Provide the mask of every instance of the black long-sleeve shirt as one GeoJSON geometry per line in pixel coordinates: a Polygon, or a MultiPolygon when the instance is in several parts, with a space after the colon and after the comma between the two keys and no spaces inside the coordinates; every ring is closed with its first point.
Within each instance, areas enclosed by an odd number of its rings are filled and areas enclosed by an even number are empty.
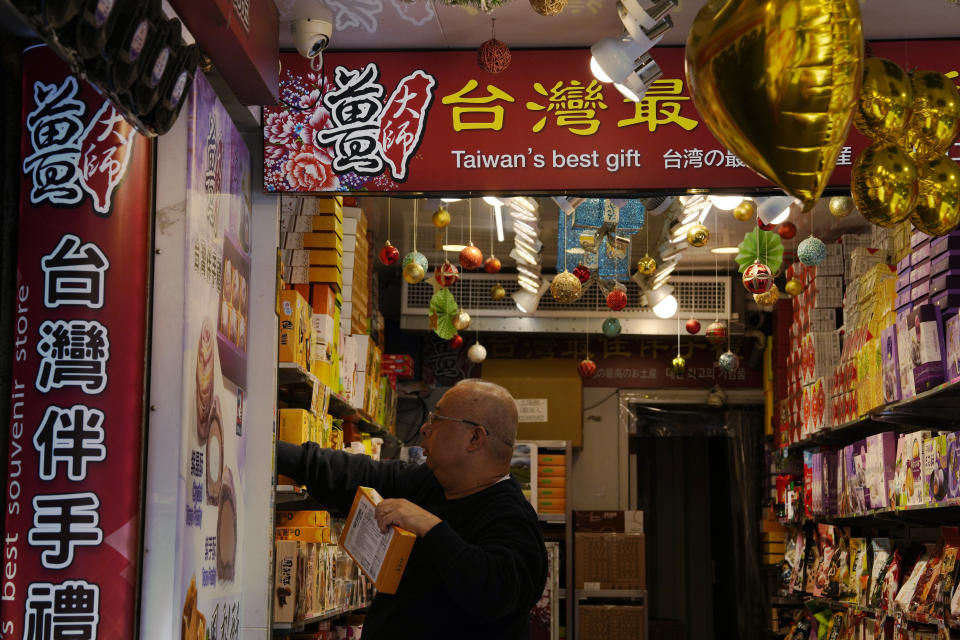
{"type": "Polygon", "coordinates": [[[277,471],[307,485],[308,492],[322,504],[345,513],[350,509],[358,485],[374,487],[384,498],[405,498],[443,520],[415,543],[396,595],[378,593],[365,618],[363,640],[415,638],[419,640],[444,639],[510,640],[528,637],[528,613],[542,593],[546,578],[547,562],[542,533],[535,513],[512,478],[460,499],[448,500],[430,468],[396,461],[375,462],[368,457],[320,448],[313,442],[299,446],[278,442],[277,471]]]}

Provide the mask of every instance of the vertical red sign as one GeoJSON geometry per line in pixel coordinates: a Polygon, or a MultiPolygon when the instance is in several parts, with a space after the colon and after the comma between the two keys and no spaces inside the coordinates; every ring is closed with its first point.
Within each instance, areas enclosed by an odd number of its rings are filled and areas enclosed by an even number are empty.
{"type": "Polygon", "coordinates": [[[136,607],[149,250],[151,147],[102,97],[80,80],[46,47],[32,47],[23,56],[23,127],[14,359],[13,365],[0,630],[3,638],[50,640],[57,638],[133,638],[136,607]]]}

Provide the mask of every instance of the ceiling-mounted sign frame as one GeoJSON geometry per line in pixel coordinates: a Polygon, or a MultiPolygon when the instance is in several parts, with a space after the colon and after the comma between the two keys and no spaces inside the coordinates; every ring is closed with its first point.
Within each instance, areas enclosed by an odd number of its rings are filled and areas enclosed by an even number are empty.
{"type": "MultiPolygon", "coordinates": [[[[550,193],[650,193],[697,188],[748,191],[777,189],[717,142],[697,112],[685,81],[683,47],[656,47],[654,54],[664,73],[640,103],[627,102],[612,85],[596,82],[589,71],[589,49],[515,50],[508,70],[493,75],[478,68],[474,51],[331,52],[324,56],[324,69],[315,72],[307,60],[296,54],[281,54],[281,106],[264,108],[264,185],[267,192],[313,192],[418,194],[467,193],[535,194],[550,193]]],[[[873,42],[872,53],[912,69],[956,72],[960,40],[873,42]]],[[[829,185],[848,186],[853,159],[870,141],[852,129],[829,185]]],[[[950,154],[960,158],[960,145],[950,154]]]]}

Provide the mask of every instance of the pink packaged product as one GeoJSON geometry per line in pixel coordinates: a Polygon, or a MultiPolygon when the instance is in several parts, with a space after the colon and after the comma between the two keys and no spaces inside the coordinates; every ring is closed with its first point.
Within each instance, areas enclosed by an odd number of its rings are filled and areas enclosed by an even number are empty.
{"type": "Polygon", "coordinates": [[[866,442],[865,495],[868,509],[874,510],[891,508],[895,503],[895,496],[894,479],[896,459],[897,435],[893,432],[886,432],[867,437],[866,442]]]}
{"type": "Polygon", "coordinates": [[[895,324],[884,329],[881,334],[883,389],[883,398],[885,403],[889,403],[899,401],[901,397],[901,389],[895,324]]]}
{"type": "Polygon", "coordinates": [[[914,385],[917,393],[931,389],[944,382],[944,344],[940,310],[933,305],[925,304],[915,307],[907,317],[907,329],[910,333],[909,338],[909,352],[913,369],[914,385]]]}
{"type": "Polygon", "coordinates": [[[954,231],[946,235],[932,239],[930,243],[930,257],[935,258],[947,251],[956,250],[960,250],[960,231],[954,231]]]}
{"type": "Polygon", "coordinates": [[[895,337],[897,345],[899,373],[902,400],[916,396],[911,351],[911,335],[907,324],[910,313],[897,312],[895,337]]]}
{"type": "Polygon", "coordinates": [[[935,275],[943,273],[956,273],[960,272],[960,250],[949,250],[936,257],[931,259],[931,275],[935,275]]]}
{"type": "Polygon", "coordinates": [[[945,375],[946,381],[952,382],[960,380],[960,315],[957,311],[953,311],[941,317],[947,318],[944,323],[945,327],[945,352],[946,356],[945,375]]]}

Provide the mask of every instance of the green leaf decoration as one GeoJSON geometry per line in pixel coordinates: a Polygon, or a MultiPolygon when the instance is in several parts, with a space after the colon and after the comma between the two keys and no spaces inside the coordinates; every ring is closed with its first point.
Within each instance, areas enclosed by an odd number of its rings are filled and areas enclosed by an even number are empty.
{"type": "Polygon", "coordinates": [[[736,260],[739,266],[739,272],[743,273],[750,264],[759,261],[767,265],[773,273],[777,273],[782,265],[784,249],[780,236],[775,232],[756,229],[745,234],[743,241],[738,245],[739,251],[736,260]]]}
{"type": "Polygon", "coordinates": [[[431,321],[431,325],[436,333],[441,339],[448,340],[452,338],[457,334],[457,330],[453,325],[453,320],[459,310],[459,306],[452,293],[446,288],[440,288],[433,296],[430,301],[431,321]]]}

